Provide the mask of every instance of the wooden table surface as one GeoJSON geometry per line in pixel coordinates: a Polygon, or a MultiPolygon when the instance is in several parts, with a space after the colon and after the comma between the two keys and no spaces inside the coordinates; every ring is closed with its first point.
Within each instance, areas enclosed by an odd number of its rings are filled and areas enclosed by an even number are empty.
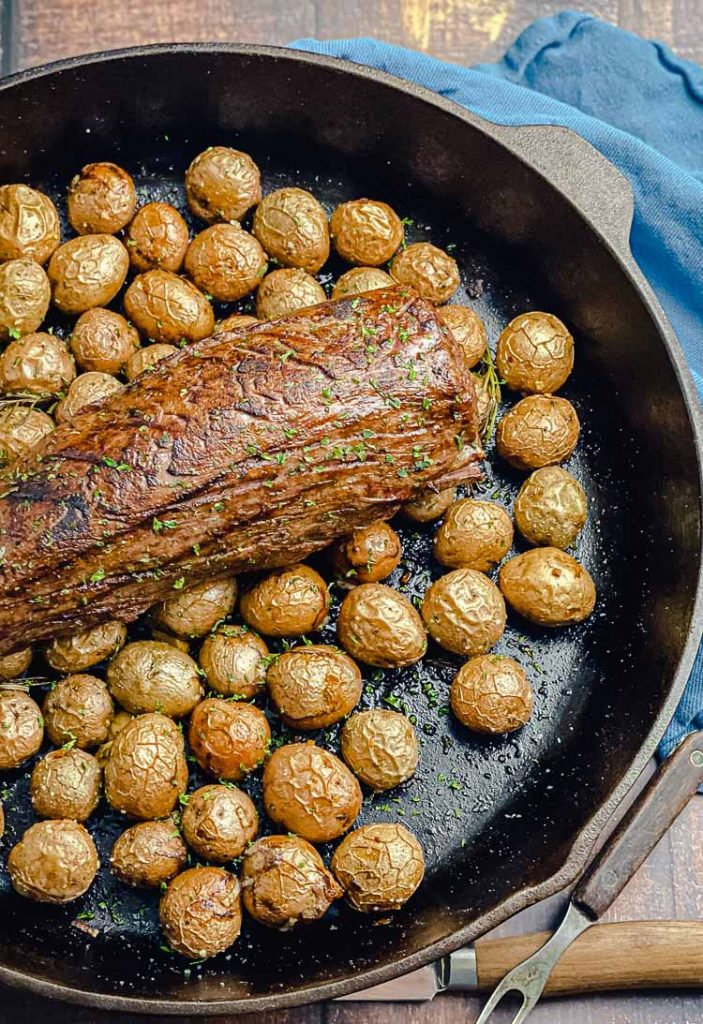
{"type": "MultiPolygon", "coordinates": [[[[569,5],[561,0],[325,0],[0,0],[0,66],[5,72],[79,53],[158,41],[223,40],[281,44],[298,37],[334,38],[363,34],[417,49],[462,64],[496,59],[529,21],[569,5]]],[[[607,915],[607,921],[650,918],[703,918],[703,798],[695,798],[607,915]]],[[[530,1020],[537,1024],[700,1024],[703,1020],[703,994],[664,992],[635,995],[614,995],[564,999],[539,1005],[530,1020]]],[[[480,999],[449,994],[430,1004],[325,1004],[258,1017],[258,1024],[470,1024],[478,1014],[480,999]]],[[[681,55],[703,63],[703,0],[595,0],[578,6],[630,30],[665,41],[681,55]]],[[[9,991],[0,992],[1,1024],[104,1024],[126,1024],[136,1018],[71,1008],[9,991]]],[[[516,934],[552,926],[565,902],[563,894],[524,912],[497,930],[496,934],[516,934]]],[[[511,1016],[502,1014],[497,1019],[507,1022],[511,1016]]],[[[236,1019],[253,1024],[249,1017],[236,1019]]]]}

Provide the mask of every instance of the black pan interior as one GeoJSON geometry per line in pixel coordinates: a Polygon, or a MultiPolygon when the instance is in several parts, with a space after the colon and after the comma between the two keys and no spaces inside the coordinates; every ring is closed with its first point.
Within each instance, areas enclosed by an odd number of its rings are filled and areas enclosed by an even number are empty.
{"type": "MultiPolygon", "coordinates": [[[[24,180],[45,189],[61,204],[69,178],[85,161],[113,159],[135,175],[141,200],[164,199],[184,209],[182,174],[193,156],[208,145],[229,144],[250,152],[262,168],[265,191],[291,183],[312,190],[329,212],[343,199],[368,195],[384,199],[410,220],[408,237],[452,248],[464,280],[455,300],[469,302],[485,319],[493,345],[501,326],[524,309],[548,309],[570,322],[577,339],[577,368],[563,393],[575,404],[584,432],[570,467],[588,491],[591,517],[574,552],[592,571],[600,594],[596,615],[584,626],[550,633],[511,617],[499,650],[517,658],[529,672],[536,690],[536,711],[530,724],[511,738],[481,739],[461,729],[447,713],[448,687],[459,661],[434,648],[422,665],[401,671],[367,671],[363,706],[399,707],[415,717],[423,746],[418,776],[397,791],[365,800],[362,822],[401,820],[419,835],[427,856],[428,878],[410,904],[389,922],[375,923],[341,906],[300,932],[277,934],[249,925],[232,952],[204,965],[190,965],[158,948],[157,895],[130,892],[111,879],[107,866],[112,841],[126,823],[102,807],[91,826],[104,865],[90,894],[66,909],[40,907],[18,899],[0,874],[0,964],[81,992],[159,1000],[212,1002],[281,995],[302,1000],[313,985],[355,977],[446,940],[463,925],[497,919],[506,898],[547,881],[567,860],[576,839],[613,792],[640,750],[672,688],[692,614],[699,564],[699,483],[692,428],[670,356],[630,280],[565,199],[474,126],[378,81],[290,58],[205,51],[120,57],[67,69],[0,90],[0,182],[24,180]]],[[[431,557],[432,529],[398,523],[406,556],[390,582],[417,598],[440,570],[431,557]]],[[[31,820],[25,769],[1,780],[8,824],[1,859],[31,820]]],[[[510,506],[521,478],[490,458],[478,493],[510,506]]],[[[330,280],[344,268],[332,261],[322,279],[330,280]]],[[[317,738],[335,750],[335,728],[317,738]]],[[[245,786],[256,796],[257,780],[245,786]]],[[[332,625],[322,639],[335,639],[332,625]]]]}

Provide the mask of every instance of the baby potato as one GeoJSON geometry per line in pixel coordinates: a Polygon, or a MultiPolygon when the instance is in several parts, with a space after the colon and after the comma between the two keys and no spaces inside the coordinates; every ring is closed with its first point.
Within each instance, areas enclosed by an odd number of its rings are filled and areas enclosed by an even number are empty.
{"type": "Polygon", "coordinates": [[[30,647],[25,647],[13,651],[0,657],[0,681],[8,681],[18,679],[29,667],[32,661],[33,655],[33,649],[30,647]]]}
{"type": "Polygon", "coordinates": [[[16,768],[35,754],[40,749],[44,735],[44,725],[40,708],[23,687],[0,687],[0,770],[8,770],[16,768]]]}
{"type": "Polygon", "coordinates": [[[177,637],[170,633],[153,626],[151,633],[151,639],[158,642],[164,643],[186,654],[190,654],[190,646],[187,640],[177,637]]]}
{"type": "Polygon", "coordinates": [[[455,499],[457,494],[456,488],[452,487],[441,491],[426,490],[420,493],[414,498],[402,505],[402,514],[412,521],[420,523],[430,522],[442,517],[455,499]]]}
{"type": "Polygon", "coordinates": [[[258,832],[259,820],[255,806],[249,796],[241,790],[230,786],[218,785],[206,785],[189,794],[181,819],[183,834],[188,844],[199,857],[214,863],[223,864],[240,856],[258,832]]]}
{"type": "Polygon", "coordinates": [[[256,317],[250,315],[238,314],[233,314],[220,321],[216,322],[213,334],[220,334],[257,324],[260,322],[256,317]]]}
{"type": "Polygon", "coordinates": [[[357,199],[340,204],[330,217],[330,232],[333,244],[341,258],[350,263],[362,266],[379,266],[389,261],[403,242],[404,235],[403,224],[393,209],[384,202],[367,199],[357,199]]]}
{"type": "Polygon", "coordinates": [[[48,196],[24,184],[7,184],[0,187],[0,263],[25,258],[43,266],[60,243],[60,223],[57,209],[48,196]]]}
{"type": "Polygon", "coordinates": [[[128,287],[124,297],[124,308],[128,317],[138,330],[151,339],[163,343],[177,343],[183,340],[188,342],[200,340],[211,335],[214,327],[214,314],[210,304],[202,293],[189,281],[165,270],[153,269],[137,276],[128,287]]]}
{"type": "Polygon", "coordinates": [[[257,317],[261,320],[273,319],[287,316],[297,311],[326,301],[326,294],[317,280],[301,269],[279,269],[267,274],[261,282],[257,291],[256,306],[257,317]]]}
{"type": "Polygon", "coordinates": [[[191,715],[188,736],[190,745],[200,767],[216,778],[231,781],[239,781],[263,762],[269,747],[271,736],[267,719],[259,709],[249,703],[235,703],[218,698],[207,698],[197,706],[191,715]]]}
{"type": "Polygon", "coordinates": [[[319,629],[327,619],[330,600],[326,583],[316,571],[304,564],[296,564],[287,568],[276,570],[259,581],[241,595],[240,612],[246,624],[264,636],[279,637],[299,636],[319,629]]]}
{"type": "Polygon", "coordinates": [[[443,250],[427,242],[421,242],[410,245],[395,257],[390,268],[391,275],[399,284],[411,286],[423,297],[438,305],[447,302],[458,288],[460,283],[459,269],[455,260],[443,250]]]}
{"type": "Polygon", "coordinates": [[[155,343],[140,349],[131,356],[126,365],[125,371],[128,381],[132,382],[143,373],[151,369],[160,361],[178,352],[175,346],[163,343],[155,343]]]}
{"type": "Polygon", "coordinates": [[[197,637],[204,636],[221,620],[231,613],[235,605],[237,594],[237,583],[233,577],[221,577],[202,582],[180,592],[157,607],[153,613],[154,621],[177,636],[186,637],[197,637]]]}
{"type": "Polygon", "coordinates": [[[129,259],[125,245],[111,234],[83,234],[64,243],[52,254],[48,266],[48,275],[52,288],[53,301],[59,310],[68,314],[79,314],[94,307],[108,305],[116,295],[124,283],[129,267],[129,259]]]}
{"type": "Polygon", "coordinates": [[[117,374],[122,370],[130,357],[138,350],[140,341],[138,332],[119,314],[107,309],[95,308],[86,311],[78,318],[70,338],[70,349],[80,369],[84,371],[92,371],[110,374],[117,374]]]}
{"type": "Polygon", "coordinates": [[[29,394],[41,397],[55,396],[61,393],[75,377],[75,363],[64,342],[59,338],[47,333],[32,333],[10,343],[0,357],[0,388],[7,394],[29,394]]]}
{"type": "Polygon", "coordinates": [[[31,825],[10,852],[7,863],[8,871],[13,888],[21,896],[40,902],[63,904],[73,901],[84,894],[93,882],[99,867],[98,855],[93,840],[83,825],[73,820],[44,820],[31,825]]]}
{"type": "Polygon", "coordinates": [[[320,645],[308,645],[289,649],[276,658],[268,669],[267,680],[270,697],[287,725],[294,729],[309,730],[324,728],[344,718],[358,703],[362,690],[361,674],[354,661],[335,647],[320,645]]]}
{"type": "Polygon", "coordinates": [[[331,870],[343,889],[347,900],[354,909],[364,912],[385,912],[397,910],[410,899],[424,877],[425,866],[422,848],[415,836],[403,825],[392,823],[381,823],[362,826],[351,833],[338,846],[332,858],[331,870]]]}
{"type": "Polygon", "coordinates": [[[468,307],[457,305],[447,305],[438,310],[438,317],[443,324],[448,327],[464,353],[467,365],[471,370],[477,365],[485,354],[488,343],[487,333],[484,323],[475,311],[468,307]]]}
{"type": "Polygon", "coordinates": [[[60,679],[47,694],[42,708],[45,725],[49,739],[57,748],[70,741],[79,749],[90,749],[96,747],[107,740],[114,713],[114,706],[108,687],[100,678],[86,674],[77,674],[60,679]]]}
{"type": "Polygon", "coordinates": [[[564,399],[549,395],[530,395],[520,401],[501,418],[496,431],[496,442],[498,453],[513,467],[520,470],[530,470],[565,461],[573,452],[579,439],[580,427],[578,417],[571,403],[564,399]]]}
{"type": "Polygon", "coordinates": [[[529,621],[541,626],[553,627],[582,622],[591,615],[595,605],[596,593],[594,582],[586,569],[572,557],[560,549],[553,547],[532,549],[509,560],[501,569],[499,575],[499,585],[504,596],[513,609],[529,621]]]}
{"type": "Polygon", "coordinates": [[[425,595],[421,609],[422,618],[430,634],[438,644],[453,653],[468,656],[485,653],[496,644],[504,632],[506,621],[506,611],[503,597],[498,589],[486,575],[472,569],[461,568],[442,576],[431,585],[425,595]]]}
{"type": "Polygon", "coordinates": [[[427,642],[425,631],[417,611],[406,597],[384,584],[369,583],[356,587],[345,597],[340,609],[337,626],[337,634],[341,646],[356,659],[366,664],[384,668],[393,668],[409,665],[421,659],[426,652],[427,642]]]}
{"type": "Polygon", "coordinates": [[[196,236],[189,245],[185,258],[185,269],[189,276],[200,289],[220,301],[235,301],[246,295],[257,287],[266,272],[267,266],[266,254],[255,237],[242,229],[240,224],[215,224],[196,236]]]}
{"type": "Polygon", "coordinates": [[[469,568],[487,573],[506,555],[513,541],[513,526],[509,514],[497,503],[466,498],[457,501],[450,506],[443,522],[436,534],[434,544],[434,555],[440,563],[450,568],[469,568]]]}
{"type": "Polygon", "coordinates": [[[529,312],[514,318],[504,329],[499,338],[496,351],[496,364],[499,375],[510,389],[530,394],[556,392],[565,382],[572,371],[574,360],[574,340],[567,328],[556,316],[542,312],[529,312]]]}
{"type": "Polygon", "coordinates": [[[271,756],[263,771],[263,799],[266,812],[273,822],[313,843],[321,843],[337,838],[349,829],[360,812],[362,800],[362,794],[357,780],[340,760],[328,751],[310,742],[282,745],[271,756]]]}
{"type": "Polygon", "coordinates": [[[111,655],[115,654],[126,642],[127,632],[124,624],[115,620],[111,620],[70,637],[57,638],[49,642],[45,650],[45,656],[51,667],[60,672],[71,673],[80,672],[92,667],[111,655]]]}
{"type": "Polygon", "coordinates": [[[138,274],[157,268],[175,273],[181,269],[189,242],[189,234],[187,225],[183,217],[176,208],[166,202],[150,202],[139,208],[126,231],[126,242],[131,266],[138,274]]]}
{"type": "Polygon", "coordinates": [[[241,909],[240,886],[237,877],[220,867],[195,867],[178,874],[169,884],[160,901],[160,921],[168,945],[176,952],[193,960],[201,960],[225,951],[237,940],[241,927],[241,909]]]}
{"type": "Polygon", "coordinates": [[[188,206],[194,215],[209,223],[239,221],[253,205],[259,202],[261,196],[259,168],[248,154],[223,146],[214,146],[197,155],[188,167],[185,177],[185,187],[188,206]]]}
{"type": "Polygon", "coordinates": [[[317,850],[305,840],[294,835],[280,836],[276,835],[260,838],[246,851],[242,863],[242,891],[244,907],[253,919],[266,926],[286,930],[301,922],[319,919],[325,914],[331,904],[343,895],[342,889],[325,866],[317,850]]]}
{"type": "Polygon", "coordinates": [[[400,539],[396,532],[385,522],[381,521],[356,529],[349,535],[338,540],[331,548],[332,561],[335,571],[339,576],[352,583],[364,583],[377,582],[389,576],[400,562],[402,551],[400,539]]]}
{"type": "Polygon", "coordinates": [[[114,234],[123,228],[133,217],[136,207],[137,198],[134,183],[130,175],[118,165],[108,162],[87,164],[70,182],[67,201],[68,217],[72,227],[79,235],[104,233],[114,234]]]}
{"type": "Polygon", "coordinates": [[[395,284],[394,279],[384,271],[374,267],[355,267],[341,275],[334,284],[331,296],[333,300],[344,298],[352,298],[369,291],[391,287],[395,284]]]}
{"type": "Polygon", "coordinates": [[[51,287],[46,273],[40,265],[31,259],[23,258],[11,260],[0,265],[0,340],[33,333],[40,327],[49,307],[51,296],[51,287]]]}
{"type": "Polygon", "coordinates": [[[113,846],[110,863],[112,871],[124,883],[131,886],[145,888],[157,888],[166,883],[184,868],[187,860],[187,849],[173,820],[166,819],[161,821],[146,821],[135,824],[120,835],[113,846]]]}
{"type": "Polygon", "coordinates": [[[124,724],[111,743],[104,768],[105,797],[112,808],[135,818],[146,820],[165,817],[170,814],[187,786],[188,774],[182,734],[173,720],[161,714],[144,714],[124,724]]]}
{"type": "Polygon", "coordinates": [[[548,466],[534,471],[523,484],[515,501],[514,508],[515,521],[520,532],[527,541],[538,546],[566,548],[574,543],[587,518],[587,499],[584,490],[575,478],[560,466],[548,466]]]}
{"type": "Polygon", "coordinates": [[[202,698],[203,690],[195,661],[188,655],[167,644],[149,640],[128,643],[110,662],[107,669],[107,683],[112,696],[127,711],[134,714],[158,712],[170,717],[179,718],[189,714],[202,698]]]}
{"type": "Polygon", "coordinates": [[[418,741],[413,725],[406,716],[397,712],[383,709],[374,709],[353,714],[345,724],[341,736],[341,754],[353,773],[374,791],[382,791],[394,788],[411,777],[417,766],[419,755],[418,741]]]}
{"type": "Polygon", "coordinates": [[[473,731],[492,734],[512,732],[526,724],[532,715],[533,695],[527,675],[519,664],[509,657],[492,654],[472,658],[463,665],[452,681],[450,696],[452,710],[459,721],[473,731]]]}
{"type": "Polygon", "coordinates": [[[67,819],[84,822],[95,809],[100,798],[101,780],[101,768],[95,757],[80,748],[52,750],[34,766],[30,781],[30,795],[34,811],[40,818],[67,819]]]}
{"type": "Polygon", "coordinates": [[[0,466],[13,461],[23,455],[35,446],[55,428],[54,422],[49,415],[29,405],[11,404],[0,410],[0,466]]]}
{"type": "Polygon", "coordinates": [[[115,377],[108,373],[92,372],[79,374],[71,383],[64,398],[57,405],[54,412],[57,423],[64,423],[69,422],[78,414],[94,404],[99,403],[123,389],[124,385],[115,377]]]}
{"type": "Polygon", "coordinates": [[[226,697],[235,697],[247,700],[261,692],[266,686],[266,668],[269,649],[261,637],[246,627],[225,625],[205,638],[199,653],[199,662],[211,688],[226,697]]]}
{"type": "Polygon", "coordinates": [[[330,249],[329,231],[327,217],[319,202],[310,192],[294,187],[287,187],[275,191],[264,197],[256,208],[252,227],[253,233],[268,254],[284,267],[299,268],[313,274],[319,270],[328,258],[330,249]]]}

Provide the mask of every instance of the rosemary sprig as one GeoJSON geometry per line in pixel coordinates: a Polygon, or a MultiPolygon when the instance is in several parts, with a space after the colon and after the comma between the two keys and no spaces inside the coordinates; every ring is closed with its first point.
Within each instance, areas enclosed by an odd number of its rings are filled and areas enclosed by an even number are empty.
{"type": "Polygon", "coordinates": [[[481,438],[484,444],[488,444],[493,435],[501,400],[501,381],[497,371],[491,349],[487,346],[481,361],[482,372],[477,374],[485,385],[489,398],[489,410],[481,431],[481,438]]]}

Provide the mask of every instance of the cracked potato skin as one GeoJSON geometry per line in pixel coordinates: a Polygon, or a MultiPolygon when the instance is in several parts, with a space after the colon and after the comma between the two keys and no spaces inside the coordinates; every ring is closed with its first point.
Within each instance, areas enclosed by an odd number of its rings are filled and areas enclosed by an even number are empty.
{"type": "Polygon", "coordinates": [[[69,314],[80,314],[91,308],[108,305],[117,294],[124,283],[129,267],[129,259],[125,245],[110,233],[80,235],[64,243],[55,250],[50,259],[47,271],[52,288],[53,302],[61,312],[69,314]]]}
{"type": "Polygon", "coordinates": [[[28,405],[12,404],[0,410],[0,467],[20,457],[30,450],[55,429],[55,423],[48,414],[28,405]]]}
{"type": "Polygon", "coordinates": [[[139,335],[135,328],[120,314],[108,309],[97,308],[88,310],[79,317],[73,329],[70,339],[70,349],[81,371],[92,371],[110,374],[116,374],[122,371],[129,358],[138,350],[140,342],[139,335]]]}
{"type": "Polygon", "coordinates": [[[380,521],[357,529],[347,536],[339,539],[331,548],[332,562],[336,573],[350,583],[369,583],[378,582],[389,576],[399,564],[402,556],[402,548],[399,536],[386,522],[380,521]]]}
{"type": "Polygon", "coordinates": [[[73,901],[85,893],[93,882],[99,866],[98,856],[93,840],[83,825],[73,820],[52,819],[38,822],[28,828],[21,839],[10,852],[7,864],[9,876],[14,889],[19,895],[40,902],[63,904],[73,901]]]}
{"type": "Polygon", "coordinates": [[[114,705],[106,683],[94,676],[86,674],[77,674],[60,679],[47,694],[42,709],[47,734],[51,742],[58,747],[68,742],[74,742],[76,749],[93,749],[107,740],[114,714],[114,705]]]}
{"type": "Polygon", "coordinates": [[[462,568],[453,571],[439,578],[427,590],[421,608],[422,618],[430,634],[437,643],[452,653],[468,656],[486,653],[498,642],[504,632],[506,621],[506,609],[502,594],[487,576],[473,569],[462,568]]]}
{"type": "Polygon", "coordinates": [[[326,214],[317,199],[308,191],[293,187],[285,187],[269,194],[261,200],[254,214],[252,229],[254,235],[268,255],[285,267],[299,268],[311,274],[316,273],[328,259],[330,250],[329,228],[326,214]]]}
{"type": "Polygon", "coordinates": [[[532,470],[564,461],[574,452],[580,433],[580,424],[573,406],[565,399],[550,395],[530,395],[520,401],[501,418],[496,431],[496,445],[499,455],[513,467],[520,470],[532,470]]]}
{"type": "Polygon", "coordinates": [[[154,621],[163,628],[180,637],[187,638],[205,636],[221,620],[227,617],[235,607],[238,589],[236,580],[232,577],[220,577],[205,581],[184,590],[155,608],[153,615],[154,621]]]}
{"type": "Polygon", "coordinates": [[[62,393],[76,376],[75,362],[65,343],[54,335],[39,332],[27,334],[10,343],[0,357],[0,388],[7,394],[29,394],[40,398],[55,397],[62,393]]]}
{"type": "Polygon", "coordinates": [[[240,602],[240,612],[246,624],[263,635],[274,637],[294,637],[318,630],[327,619],[330,602],[329,593],[324,579],[314,570],[305,564],[300,563],[270,573],[242,594],[240,602]]]}
{"type": "Polygon", "coordinates": [[[69,637],[60,637],[49,642],[45,650],[45,656],[51,667],[60,672],[71,673],[81,672],[92,667],[121,649],[127,639],[127,630],[125,624],[114,619],[69,637]]]}
{"type": "Polygon", "coordinates": [[[0,681],[10,681],[18,679],[29,667],[32,661],[34,653],[32,647],[24,647],[13,651],[4,656],[0,656],[0,681]]]}
{"type": "Polygon", "coordinates": [[[424,877],[425,866],[422,848],[415,836],[403,825],[391,823],[364,825],[348,835],[336,849],[331,862],[331,871],[344,890],[347,901],[357,910],[364,912],[383,912],[398,910],[414,893],[424,877]]]}
{"type": "Polygon", "coordinates": [[[127,225],[134,215],[137,199],[134,183],[130,175],[122,168],[112,162],[98,162],[86,165],[70,182],[67,200],[68,217],[72,227],[79,235],[104,233],[114,234],[127,225]]]}
{"type": "Polygon", "coordinates": [[[168,644],[151,640],[128,643],[110,662],[107,668],[107,683],[113,697],[127,711],[133,714],[156,712],[175,718],[180,718],[190,713],[202,698],[203,692],[197,665],[190,656],[168,644]]]}
{"type": "Polygon", "coordinates": [[[239,879],[222,867],[195,867],[182,872],[171,881],[161,899],[159,909],[161,925],[167,942],[174,951],[191,959],[205,959],[225,951],[235,942],[240,933],[242,918],[239,879]]]}
{"type": "Polygon", "coordinates": [[[458,305],[447,305],[438,310],[438,317],[443,324],[448,327],[464,353],[468,368],[472,369],[478,364],[485,354],[488,344],[488,339],[485,325],[477,313],[469,307],[458,305]]]}
{"type": "Polygon", "coordinates": [[[302,309],[325,302],[327,298],[324,290],[318,281],[304,270],[296,268],[285,268],[272,271],[265,276],[258,287],[256,301],[256,311],[259,321],[287,316],[302,309]]]}
{"type": "Polygon", "coordinates": [[[268,927],[286,930],[301,922],[319,919],[325,914],[331,904],[343,895],[342,889],[324,864],[317,850],[305,840],[296,836],[267,836],[258,840],[246,851],[242,863],[241,883],[244,908],[253,919],[268,927]]]}
{"type": "Polygon", "coordinates": [[[190,243],[185,258],[185,269],[192,281],[204,292],[213,296],[216,300],[228,302],[240,299],[255,289],[265,274],[267,267],[266,255],[258,240],[238,225],[238,224],[214,224],[200,233],[190,243]]]}
{"type": "Polygon", "coordinates": [[[0,340],[9,340],[11,330],[22,336],[36,332],[44,320],[51,300],[51,286],[47,274],[39,264],[28,258],[19,258],[0,264],[0,340]]]}
{"type": "Polygon", "coordinates": [[[434,555],[441,564],[449,568],[470,568],[485,573],[494,568],[509,551],[513,540],[513,527],[511,518],[501,506],[495,503],[466,498],[453,503],[449,508],[443,522],[437,531],[434,542],[434,555]]]}
{"type": "Polygon", "coordinates": [[[524,669],[512,658],[499,655],[483,655],[471,659],[463,665],[452,681],[450,692],[450,701],[452,710],[459,721],[473,731],[490,734],[499,734],[511,732],[525,725],[531,717],[533,706],[533,692],[524,669]]]}
{"type": "Polygon", "coordinates": [[[424,298],[437,305],[447,302],[458,288],[460,283],[459,269],[455,260],[443,250],[427,242],[419,242],[409,246],[395,257],[390,268],[391,275],[398,284],[411,286],[424,298]]]}
{"type": "Polygon", "coordinates": [[[208,223],[238,221],[261,199],[260,176],[259,168],[248,154],[228,147],[214,145],[196,156],[187,169],[185,177],[186,200],[191,211],[195,216],[208,223]]]}
{"type": "Polygon", "coordinates": [[[101,768],[95,757],[83,750],[76,747],[72,749],[52,750],[34,766],[30,781],[30,795],[33,808],[39,818],[68,819],[83,822],[91,815],[99,802],[101,789],[101,768]]]}
{"type": "Polygon", "coordinates": [[[370,291],[392,287],[395,283],[393,278],[383,270],[373,267],[355,267],[341,275],[334,284],[331,295],[331,299],[352,298],[370,291]]]}
{"type": "Polygon", "coordinates": [[[185,756],[183,736],[173,720],[161,714],[144,714],[127,722],[112,742],[104,768],[105,798],[114,809],[135,818],[146,820],[165,817],[172,812],[181,793],[185,791],[188,780],[188,771],[185,756]]]}
{"type": "Polygon", "coordinates": [[[219,334],[226,333],[232,330],[237,330],[243,327],[251,326],[260,322],[255,316],[235,313],[221,320],[216,322],[213,334],[219,334]]]}
{"type": "Polygon", "coordinates": [[[337,626],[337,633],[340,644],[355,660],[377,667],[390,668],[407,666],[420,660],[426,652],[427,640],[421,619],[411,602],[402,594],[383,584],[369,583],[354,588],[344,599],[340,608],[337,626]]]}
{"type": "Polygon", "coordinates": [[[402,511],[404,516],[414,522],[423,523],[434,521],[442,517],[452,503],[456,500],[457,492],[456,488],[452,487],[439,491],[426,490],[422,492],[415,498],[403,504],[402,511]]]}
{"type": "Polygon", "coordinates": [[[160,361],[176,353],[178,349],[173,345],[164,343],[154,343],[140,349],[131,356],[126,364],[125,371],[127,379],[130,383],[143,373],[149,371],[160,361]]]}
{"type": "Polygon", "coordinates": [[[585,491],[574,477],[560,466],[549,466],[534,471],[522,485],[514,504],[515,522],[521,534],[528,542],[537,546],[557,547],[564,549],[572,545],[586,522],[588,509],[585,491]]]}
{"type": "Polygon", "coordinates": [[[43,741],[44,733],[44,725],[40,708],[23,687],[9,687],[0,688],[0,770],[14,769],[38,752],[43,741]]]}
{"type": "Polygon", "coordinates": [[[351,827],[361,809],[362,795],[358,782],[343,762],[328,751],[310,742],[289,744],[277,749],[268,760],[263,772],[263,797],[265,810],[273,822],[313,843],[322,843],[339,837],[351,827]]]}
{"type": "Polygon", "coordinates": [[[233,787],[213,784],[204,786],[189,794],[181,819],[181,827],[185,840],[197,855],[212,863],[223,864],[240,856],[257,835],[259,824],[258,814],[255,805],[248,795],[241,790],[233,787]]]}
{"type": "Polygon", "coordinates": [[[178,210],[170,204],[163,202],[150,202],[138,209],[126,232],[126,242],[131,266],[138,274],[158,268],[175,273],[181,269],[189,242],[189,234],[187,224],[178,210]]]}
{"type": "Polygon", "coordinates": [[[333,245],[342,259],[356,265],[373,267],[382,265],[391,259],[403,242],[404,230],[401,220],[392,208],[385,202],[363,198],[339,204],[330,217],[330,233],[333,245]]]}
{"type": "Polygon", "coordinates": [[[286,651],[274,660],[267,672],[267,681],[270,697],[286,724],[292,728],[306,731],[324,728],[341,720],[358,704],[362,690],[361,673],[353,660],[335,647],[323,645],[305,645],[286,651]]]}
{"type": "Polygon", "coordinates": [[[60,243],[60,224],[58,212],[54,204],[47,195],[24,184],[7,184],[0,187],[0,263],[21,258],[32,260],[41,265],[45,264],[60,243]]]}
{"type": "Polygon", "coordinates": [[[157,888],[172,879],[185,867],[187,860],[187,849],[173,821],[168,819],[160,821],[146,821],[133,825],[119,836],[113,846],[110,863],[112,871],[124,884],[141,888],[157,888]]]}
{"type": "Polygon", "coordinates": [[[186,342],[197,341],[210,336],[214,328],[214,314],[210,303],[194,284],[178,275],[162,269],[153,269],[137,276],[128,287],[124,297],[124,309],[128,318],[142,334],[160,343],[178,344],[184,338],[186,342]]]}
{"type": "Polygon", "coordinates": [[[378,792],[391,789],[407,780],[414,774],[419,758],[419,745],[414,727],[406,716],[398,712],[382,709],[373,709],[353,714],[345,724],[341,736],[341,753],[344,760],[355,775],[373,790],[378,792]]]}
{"type": "Polygon", "coordinates": [[[192,751],[202,769],[217,778],[237,782],[262,763],[268,751],[271,737],[269,724],[262,711],[249,703],[235,703],[219,698],[206,698],[196,707],[191,716],[188,737],[192,751]]]}
{"type": "Polygon", "coordinates": [[[574,339],[564,324],[556,317],[547,313],[535,311],[523,314],[513,319],[503,330],[498,341],[496,351],[496,367],[501,378],[510,389],[528,394],[541,393],[554,393],[564,384],[573,369],[574,359],[574,339]]]}
{"type": "Polygon", "coordinates": [[[590,616],[595,606],[596,592],[594,583],[588,571],[570,555],[555,546],[532,549],[509,560],[501,569],[499,575],[499,586],[505,598],[512,608],[529,621],[541,626],[552,627],[568,625],[581,622],[590,616]]]}
{"type": "Polygon", "coordinates": [[[209,685],[212,689],[226,697],[237,697],[247,700],[264,690],[266,685],[266,660],[269,654],[268,646],[259,635],[246,627],[235,625],[225,625],[205,638],[199,653],[199,664],[205,673],[209,685]]]}
{"type": "Polygon", "coordinates": [[[57,404],[54,414],[57,423],[67,423],[89,406],[102,401],[122,390],[124,384],[111,374],[96,371],[83,373],[78,376],[72,381],[64,398],[57,404]]]}

